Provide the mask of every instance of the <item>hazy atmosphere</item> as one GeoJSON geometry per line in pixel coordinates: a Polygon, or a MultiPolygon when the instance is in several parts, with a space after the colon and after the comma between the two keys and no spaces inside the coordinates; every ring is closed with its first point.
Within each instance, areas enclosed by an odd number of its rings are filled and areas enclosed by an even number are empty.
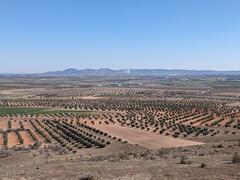
{"type": "Polygon", "coordinates": [[[239,70],[240,64],[239,58],[240,38],[240,0],[206,0],[196,1],[184,0],[180,1],[176,0],[165,1],[157,0],[121,0],[117,1],[107,0],[91,0],[87,1],[81,0],[40,0],[36,1],[26,0],[21,1],[15,0],[1,0],[0,5],[0,73],[32,73],[71,68],[83,69],[88,68],[111,68],[115,69],[128,68],[151,68],[182,69],[239,70]]]}
{"type": "Polygon", "coordinates": [[[240,180],[240,30],[240,0],[0,0],[0,180],[153,180],[240,180]]]}

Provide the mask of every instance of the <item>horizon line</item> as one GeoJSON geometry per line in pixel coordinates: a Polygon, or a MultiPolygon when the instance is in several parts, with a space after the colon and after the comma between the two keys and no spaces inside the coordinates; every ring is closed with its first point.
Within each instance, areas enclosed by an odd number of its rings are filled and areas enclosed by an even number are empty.
{"type": "Polygon", "coordinates": [[[77,71],[86,70],[98,70],[105,69],[117,71],[124,70],[160,70],[177,71],[204,71],[221,72],[240,72],[240,68],[239,70],[222,70],[204,69],[193,69],[175,68],[120,68],[116,69],[114,68],[110,68],[104,67],[106,68],[84,68],[80,69],[76,68],[68,68],[60,70],[51,70],[40,72],[28,72],[24,73],[8,72],[0,72],[0,75],[28,75],[41,74],[55,72],[60,72],[72,69],[73,70],[79,70],[77,71]]]}

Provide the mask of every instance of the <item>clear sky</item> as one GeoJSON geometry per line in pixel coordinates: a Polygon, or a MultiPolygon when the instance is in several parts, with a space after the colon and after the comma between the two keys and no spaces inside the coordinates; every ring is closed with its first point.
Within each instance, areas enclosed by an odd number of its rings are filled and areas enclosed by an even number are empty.
{"type": "Polygon", "coordinates": [[[68,68],[111,68],[115,69],[128,68],[206,69],[221,70],[240,70],[240,0],[0,0],[0,73],[23,73],[42,72],[52,70],[62,70],[68,68]]]}

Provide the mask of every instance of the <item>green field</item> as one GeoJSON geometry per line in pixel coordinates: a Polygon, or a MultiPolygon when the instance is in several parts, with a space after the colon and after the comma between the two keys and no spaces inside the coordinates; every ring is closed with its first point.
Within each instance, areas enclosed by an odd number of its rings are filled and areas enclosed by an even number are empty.
{"type": "Polygon", "coordinates": [[[87,111],[73,110],[62,110],[56,109],[40,108],[29,108],[31,107],[24,108],[20,108],[10,107],[4,108],[6,107],[0,107],[0,115],[4,115],[19,114],[19,115],[28,114],[34,115],[35,114],[47,114],[64,113],[71,113],[84,114],[91,113],[91,111],[87,111]]]}

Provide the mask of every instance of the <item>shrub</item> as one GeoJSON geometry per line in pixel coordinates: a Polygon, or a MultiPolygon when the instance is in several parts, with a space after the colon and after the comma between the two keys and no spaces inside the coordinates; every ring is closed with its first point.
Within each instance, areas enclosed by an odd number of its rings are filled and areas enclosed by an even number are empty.
{"type": "Polygon", "coordinates": [[[85,177],[81,177],[80,180],[94,180],[94,177],[89,175],[85,177]]]}
{"type": "Polygon", "coordinates": [[[0,158],[5,158],[11,155],[10,154],[7,150],[6,150],[0,150],[0,158]]]}
{"type": "Polygon", "coordinates": [[[206,168],[208,166],[204,163],[201,163],[200,167],[202,168],[206,168]]]}
{"type": "Polygon", "coordinates": [[[240,156],[237,152],[233,155],[232,159],[232,163],[240,163],[240,156]]]}
{"type": "Polygon", "coordinates": [[[223,146],[224,145],[220,144],[215,147],[217,148],[223,148],[223,146]]]}
{"type": "Polygon", "coordinates": [[[180,164],[191,164],[191,162],[187,160],[187,157],[183,155],[182,155],[180,159],[180,164]]]}

